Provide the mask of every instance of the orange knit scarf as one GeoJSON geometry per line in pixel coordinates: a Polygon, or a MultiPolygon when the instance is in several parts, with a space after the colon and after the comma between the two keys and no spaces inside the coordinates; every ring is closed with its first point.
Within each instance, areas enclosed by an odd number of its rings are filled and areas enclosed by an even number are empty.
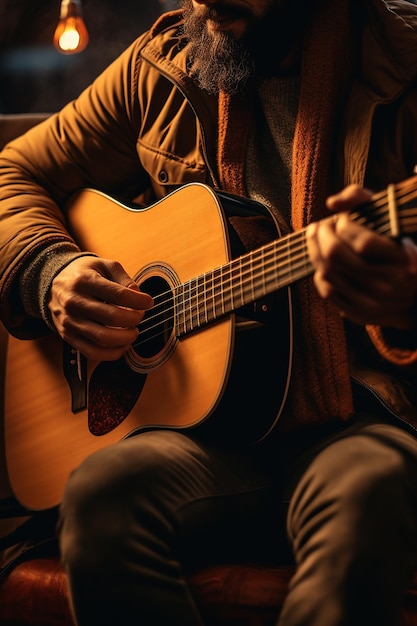
{"type": "MultiPolygon", "coordinates": [[[[325,200],[331,189],[331,165],[339,115],[349,88],[353,54],[348,0],[323,0],[309,29],[309,35],[304,43],[300,100],[293,149],[292,198],[292,223],[295,230],[326,215],[325,200]]],[[[343,323],[337,311],[319,297],[311,279],[306,279],[297,284],[298,297],[301,311],[301,318],[295,341],[294,366],[292,376],[292,390],[288,408],[291,419],[288,424],[322,422],[334,419],[347,419],[353,410],[348,367],[348,358],[343,323]]],[[[248,102],[221,94],[219,101],[218,165],[222,188],[245,196],[244,170],[245,154],[250,126],[251,107],[248,102]]]]}

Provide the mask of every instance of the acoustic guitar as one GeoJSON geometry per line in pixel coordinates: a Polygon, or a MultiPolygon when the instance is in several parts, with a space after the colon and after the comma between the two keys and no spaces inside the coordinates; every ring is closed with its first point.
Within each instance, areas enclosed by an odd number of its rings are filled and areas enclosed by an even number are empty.
{"type": "MultiPolygon", "coordinates": [[[[29,510],[46,509],[59,503],[69,473],[94,451],[149,428],[204,429],[207,436],[252,445],[262,440],[272,431],[283,410],[290,382],[293,338],[290,285],[313,272],[306,245],[306,228],[282,237],[278,231],[272,241],[235,257],[231,249],[228,222],[231,214],[244,218],[267,210],[254,202],[217,192],[199,183],[188,184],[146,209],[131,208],[95,190],[83,190],[71,203],[68,210],[69,228],[81,248],[121,262],[143,291],[152,294],[155,304],[141,322],[137,341],[122,359],[112,362],[90,362],[52,333],[35,340],[8,339],[6,360],[4,414],[7,470],[15,498],[29,510]]],[[[350,218],[384,235],[397,237],[417,232],[416,188],[417,176],[373,196],[372,201],[350,213],[350,218]]]]}

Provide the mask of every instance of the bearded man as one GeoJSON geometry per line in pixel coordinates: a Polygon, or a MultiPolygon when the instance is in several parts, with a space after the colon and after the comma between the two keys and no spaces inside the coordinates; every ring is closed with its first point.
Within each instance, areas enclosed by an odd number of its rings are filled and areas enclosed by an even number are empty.
{"type": "MultiPolygon", "coordinates": [[[[0,156],[0,315],[5,326],[15,338],[37,337],[48,329],[81,357],[98,364],[88,383],[90,430],[97,439],[124,424],[143,404],[140,427],[127,429],[119,440],[96,450],[71,467],[57,499],[57,539],[69,582],[74,619],[78,625],[203,626],[204,621],[186,583],[186,572],[209,562],[294,562],[295,571],[278,626],[395,626],[405,588],[416,563],[417,515],[416,364],[417,251],[412,223],[400,212],[404,204],[412,211],[413,183],[401,184],[412,175],[417,158],[417,8],[406,0],[184,0],[180,9],[164,15],[86,89],[73,103],[7,146],[0,156]],[[67,200],[85,186],[150,208],[138,216],[137,232],[130,243],[137,267],[80,240],[63,225],[74,223],[67,200]],[[213,190],[223,208],[212,211],[198,207],[200,184],[213,190]],[[141,351],[141,337],[160,324],[156,341],[141,351]],[[182,200],[184,187],[197,195],[195,203],[182,200]],[[171,258],[184,260],[184,273],[171,265],[171,258]],[[218,259],[211,240],[224,239],[218,259]],[[215,394],[205,383],[214,379],[215,394]]],[[[122,256],[127,245],[117,229],[119,213],[110,218],[98,199],[84,241],[106,220],[122,256]]],[[[54,422],[63,419],[57,407],[54,422]]],[[[65,442],[72,455],[76,445],[65,442]]]]}

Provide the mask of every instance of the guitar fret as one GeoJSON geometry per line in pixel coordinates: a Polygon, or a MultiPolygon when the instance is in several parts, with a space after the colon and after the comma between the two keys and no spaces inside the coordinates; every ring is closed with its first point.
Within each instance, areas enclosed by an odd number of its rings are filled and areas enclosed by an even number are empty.
{"type": "Polygon", "coordinates": [[[238,259],[238,267],[236,268],[239,288],[238,295],[238,302],[240,302],[240,306],[244,305],[245,303],[245,297],[244,284],[242,278],[242,258],[238,259]]]}
{"type": "Polygon", "coordinates": [[[193,290],[193,294],[190,306],[191,310],[195,309],[195,315],[191,315],[192,325],[192,329],[194,330],[201,327],[205,320],[205,314],[204,316],[205,306],[205,293],[204,289],[203,276],[198,276],[193,280],[195,287],[193,290]]]}
{"type": "Polygon", "coordinates": [[[207,323],[215,318],[215,298],[214,287],[215,283],[214,278],[214,269],[206,274],[206,292],[208,296],[206,300],[207,308],[207,323]]]}
{"type": "Polygon", "coordinates": [[[185,316],[184,285],[178,285],[175,289],[174,293],[175,321],[176,319],[175,328],[175,332],[176,336],[180,336],[186,333],[185,316]]]}
{"type": "Polygon", "coordinates": [[[202,278],[201,276],[200,288],[202,292],[203,298],[203,315],[204,323],[208,323],[208,316],[207,301],[207,297],[206,276],[205,274],[202,278]]]}
{"type": "Polygon", "coordinates": [[[232,283],[232,271],[234,263],[233,261],[229,266],[228,271],[224,274],[223,279],[223,304],[225,312],[234,311],[234,305],[232,283]]]}
{"type": "Polygon", "coordinates": [[[207,301],[206,278],[206,274],[196,278],[197,282],[197,287],[198,309],[198,327],[208,323],[207,308],[207,301]]]}
{"type": "Polygon", "coordinates": [[[189,308],[190,312],[189,317],[189,326],[190,332],[199,326],[199,309],[198,286],[198,278],[195,278],[189,281],[189,308]]]}
{"type": "Polygon", "coordinates": [[[238,308],[243,305],[244,301],[243,295],[242,272],[242,261],[240,257],[236,261],[232,262],[231,266],[229,286],[231,310],[238,308]]]}
{"type": "MultiPolygon", "coordinates": [[[[184,324],[186,332],[192,331],[192,319],[190,318],[189,311],[191,307],[192,300],[191,287],[191,281],[187,281],[185,284],[186,288],[186,296],[185,301],[186,305],[184,309],[184,324]],[[191,321],[191,326],[190,324],[191,321]]],[[[192,309],[191,314],[192,316],[192,309]]]]}
{"type": "Polygon", "coordinates": [[[398,216],[396,198],[396,190],[395,185],[389,185],[387,189],[387,196],[388,206],[389,220],[391,228],[391,236],[397,238],[400,234],[400,232],[398,220],[398,216]]]}
{"type": "Polygon", "coordinates": [[[219,268],[215,268],[212,273],[213,277],[213,313],[212,320],[216,319],[219,317],[224,315],[225,311],[224,300],[223,277],[223,268],[221,267],[219,268]]]}
{"type": "MultiPolygon", "coordinates": [[[[245,303],[251,302],[255,301],[256,297],[253,268],[255,264],[255,256],[258,256],[260,262],[263,266],[263,253],[261,250],[260,254],[256,255],[252,252],[250,253],[249,258],[249,263],[251,268],[250,275],[250,280],[249,289],[247,290],[248,296],[245,301],[245,303]]],[[[263,283],[263,272],[262,274],[261,279],[263,283]]]]}
{"type": "MultiPolygon", "coordinates": [[[[261,278],[262,284],[262,288],[261,286],[263,296],[266,295],[266,289],[265,274],[266,273],[262,272],[261,278]]],[[[263,247],[260,251],[260,260],[263,267],[265,264],[265,256],[263,247]]],[[[254,301],[255,299],[255,292],[254,294],[254,301]]]]}

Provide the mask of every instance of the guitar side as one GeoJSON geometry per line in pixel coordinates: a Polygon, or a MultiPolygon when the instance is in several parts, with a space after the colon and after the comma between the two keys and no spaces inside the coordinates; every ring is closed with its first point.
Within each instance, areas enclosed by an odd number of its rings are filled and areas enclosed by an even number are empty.
{"type": "Polygon", "coordinates": [[[5,381],[6,355],[8,339],[8,333],[4,327],[0,322],[0,500],[12,496],[12,491],[9,480],[6,462],[5,424],[5,408],[4,404],[5,396],[5,381]]]}

